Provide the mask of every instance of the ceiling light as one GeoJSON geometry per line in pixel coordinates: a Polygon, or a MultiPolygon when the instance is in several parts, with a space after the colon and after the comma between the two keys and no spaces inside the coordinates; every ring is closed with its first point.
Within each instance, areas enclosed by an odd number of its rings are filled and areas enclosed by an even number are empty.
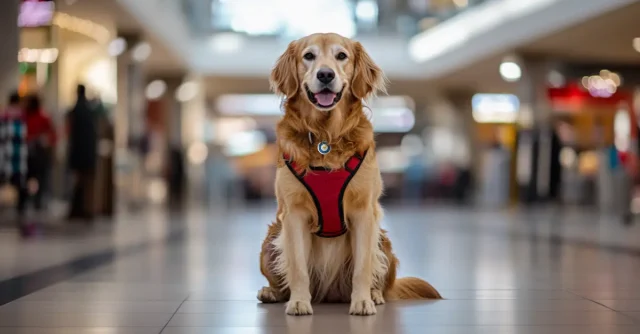
{"type": "Polygon", "coordinates": [[[190,81],[184,83],[180,85],[176,91],[176,99],[180,102],[186,102],[196,97],[199,91],[199,85],[194,82],[190,81]]]}
{"type": "Polygon", "coordinates": [[[152,49],[149,43],[145,42],[139,42],[134,48],[132,52],[132,57],[134,61],[139,62],[143,62],[148,59],[149,56],[151,55],[152,49]]]}
{"type": "Polygon", "coordinates": [[[510,82],[514,82],[519,81],[522,75],[522,71],[520,67],[516,62],[510,61],[505,61],[500,64],[499,70],[500,74],[505,81],[510,82]]]}
{"type": "Polygon", "coordinates": [[[245,40],[243,36],[239,34],[235,33],[222,33],[214,35],[211,39],[211,46],[216,52],[221,53],[235,53],[239,51],[244,45],[245,40]]]}
{"type": "Polygon", "coordinates": [[[167,87],[166,83],[164,81],[160,80],[155,80],[148,84],[148,85],[145,91],[146,98],[150,100],[156,100],[162,97],[166,91],[167,87]]]}
{"type": "Polygon", "coordinates": [[[378,16],[378,7],[376,1],[366,0],[362,0],[357,3],[355,11],[357,19],[360,21],[370,23],[376,21],[378,16]]]}
{"type": "Polygon", "coordinates": [[[87,20],[64,13],[56,11],[51,24],[59,28],[81,34],[90,38],[101,44],[108,44],[111,40],[111,32],[104,26],[89,20],[87,20]]]}
{"type": "Polygon", "coordinates": [[[115,57],[119,56],[125,51],[127,47],[127,43],[125,39],[121,37],[120,37],[111,41],[108,46],[108,51],[109,55],[115,57]]]}

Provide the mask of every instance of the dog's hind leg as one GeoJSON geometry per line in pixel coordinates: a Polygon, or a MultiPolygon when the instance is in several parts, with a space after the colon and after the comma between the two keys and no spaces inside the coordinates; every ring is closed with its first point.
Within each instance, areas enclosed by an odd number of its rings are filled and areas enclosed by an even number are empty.
{"type": "Polygon", "coordinates": [[[284,277],[276,273],[276,260],[278,255],[272,242],[278,237],[282,230],[281,221],[277,219],[277,222],[270,225],[267,236],[263,242],[260,257],[260,268],[262,273],[269,282],[269,286],[259,289],[257,299],[264,303],[276,303],[285,302],[288,298],[288,289],[283,288],[284,277]]]}

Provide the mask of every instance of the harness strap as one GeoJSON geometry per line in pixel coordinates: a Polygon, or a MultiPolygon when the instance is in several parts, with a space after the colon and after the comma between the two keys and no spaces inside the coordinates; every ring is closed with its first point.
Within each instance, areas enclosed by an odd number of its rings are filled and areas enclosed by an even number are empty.
{"type": "Polygon", "coordinates": [[[311,167],[311,170],[316,172],[297,171],[297,166],[288,154],[282,154],[286,165],[292,173],[301,183],[305,187],[312,198],[316,207],[318,218],[318,230],[315,235],[327,238],[337,237],[342,235],[347,232],[343,204],[343,198],[348,185],[364,161],[367,151],[362,154],[355,154],[347,160],[342,169],[334,170],[329,170],[322,167],[311,167]]]}

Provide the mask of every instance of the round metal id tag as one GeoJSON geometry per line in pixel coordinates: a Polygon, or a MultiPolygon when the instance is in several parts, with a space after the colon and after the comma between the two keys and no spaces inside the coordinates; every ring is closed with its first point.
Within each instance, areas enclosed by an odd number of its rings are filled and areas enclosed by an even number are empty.
{"type": "Polygon", "coordinates": [[[319,143],[317,147],[319,153],[323,155],[324,155],[328,154],[331,150],[331,146],[325,141],[323,141],[319,143]]]}

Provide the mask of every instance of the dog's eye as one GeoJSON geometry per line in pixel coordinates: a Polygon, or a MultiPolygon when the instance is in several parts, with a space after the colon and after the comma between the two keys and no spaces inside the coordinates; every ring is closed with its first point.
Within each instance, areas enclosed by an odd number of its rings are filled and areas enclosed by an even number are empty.
{"type": "Polygon", "coordinates": [[[347,56],[344,52],[340,52],[336,55],[336,59],[339,60],[344,60],[348,57],[347,56]]]}
{"type": "Polygon", "coordinates": [[[315,55],[313,53],[309,52],[308,52],[304,54],[303,58],[308,61],[311,61],[315,59],[315,55]]]}

